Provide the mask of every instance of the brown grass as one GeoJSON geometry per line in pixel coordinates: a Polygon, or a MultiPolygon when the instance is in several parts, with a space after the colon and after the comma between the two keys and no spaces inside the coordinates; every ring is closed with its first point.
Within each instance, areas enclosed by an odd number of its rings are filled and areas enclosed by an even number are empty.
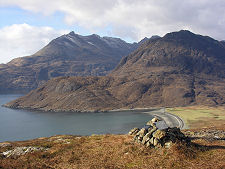
{"type": "Polygon", "coordinates": [[[0,156],[0,168],[75,168],[79,168],[84,169],[88,168],[92,169],[103,168],[107,169],[122,168],[124,169],[129,168],[141,168],[139,169],[147,168],[203,168],[225,168],[225,141],[217,141],[209,142],[201,139],[195,140],[195,144],[188,146],[178,143],[174,145],[169,149],[159,149],[147,148],[132,141],[132,136],[124,135],[96,135],[87,137],[63,136],[31,140],[30,141],[18,142],[12,143],[11,147],[0,148],[0,152],[10,149],[17,146],[39,146],[49,148],[48,151],[31,153],[21,156],[17,156],[6,158],[0,156]],[[62,137],[62,141],[58,139],[62,137]]]}

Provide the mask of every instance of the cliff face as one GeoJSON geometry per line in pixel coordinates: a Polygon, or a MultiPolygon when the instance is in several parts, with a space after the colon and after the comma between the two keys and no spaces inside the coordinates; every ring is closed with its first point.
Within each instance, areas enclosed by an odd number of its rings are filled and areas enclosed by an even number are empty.
{"type": "Polygon", "coordinates": [[[112,73],[105,77],[61,77],[48,81],[47,84],[38,89],[34,90],[27,95],[8,104],[9,107],[22,108],[31,108],[47,110],[70,110],[75,111],[102,110],[122,108],[152,107],[159,106],[181,106],[194,104],[215,106],[225,104],[225,48],[222,43],[211,38],[194,34],[188,31],[175,32],[170,33],[161,38],[152,39],[147,41],[139,48],[131,54],[122,58],[119,64],[112,73]]]}
{"type": "Polygon", "coordinates": [[[63,76],[93,76],[100,75],[100,76],[108,74],[118,64],[122,57],[127,55],[136,49],[142,43],[135,43],[131,44],[124,41],[118,38],[105,37],[101,37],[95,34],[88,36],[82,36],[72,32],[68,34],[55,39],[42,49],[33,55],[25,57],[17,58],[13,60],[6,64],[0,64],[0,93],[25,92],[29,91],[39,86],[44,83],[48,80],[56,77],[63,76]]]}

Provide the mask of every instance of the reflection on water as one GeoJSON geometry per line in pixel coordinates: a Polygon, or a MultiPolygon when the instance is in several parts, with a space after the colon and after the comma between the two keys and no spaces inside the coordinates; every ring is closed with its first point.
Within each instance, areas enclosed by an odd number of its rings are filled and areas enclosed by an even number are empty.
{"type": "MultiPolygon", "coordinates": [[[[21,110],[16,110],[7,108],[0,106],[0,142],[5,141],[25,140],[40,137],[44,137],[61,134],[85,135],[98,134],[107,134],[105,133],[120,134],[127,133],[131,128],[136,127],[140,127],[153,117],[148,114],[135,112],[121,112],[99,113],[83,113],[61,112],[37,112],[21,110]]],[[[4,104],[19,97],[21,95],[0,95],[0,105],[4,104]]]]}

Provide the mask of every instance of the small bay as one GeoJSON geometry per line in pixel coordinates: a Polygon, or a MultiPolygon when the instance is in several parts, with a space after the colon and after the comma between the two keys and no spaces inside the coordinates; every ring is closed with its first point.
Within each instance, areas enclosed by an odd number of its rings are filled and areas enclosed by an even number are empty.
{"type": "Polygon", "coordinates": [[[7,141],[16,141],[23,140],[32,139],[40,137],[46,137],[54,135],[68,134],[77,135],[107,134],[124,134],[128,132],[132,128],[137,127],[141,127],[148,121],[152,119],[152,116],[148,114],[135,111],[118,112],[96,113],[85,113],[63,112],[40,112],[23,110],[13,109],[2,107],[2,105],[21,96],[22,95],[0,95],[0,142],[7,141]]]}

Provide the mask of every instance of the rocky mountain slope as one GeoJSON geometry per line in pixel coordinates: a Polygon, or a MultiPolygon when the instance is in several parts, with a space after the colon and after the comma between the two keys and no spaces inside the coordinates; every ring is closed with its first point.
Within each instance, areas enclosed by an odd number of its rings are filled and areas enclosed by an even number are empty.
{"type": "Polygon", "coordinates": [[[95,34],[88,36],[82,36],[72,32],[68,34],[55,39],[42,49],[33,55],[25,57],[17,58],[13,60],[6,64],[0,64],[0,93],[9,93],[16,92],[20,93],[29,91],[44,83],[48,80],[55,77],[62,76],[77,76],[100,75],[105,75],[114,68],[118,64],[122,57],[127,55],[133,51],[142,43],[147,39],[145,39],[139,43],[135,43],[131,44],[124,41],[118,38],[106,37],[101,37],[95,34]]]}
{"type": "Polygon", "coordinates": [[[222,43],[211,38],[194,34],[188,31],[178,31],[180,32],[167,33],[164,37],[148,40],[139,48],[131,54],[123,58],[112,73],[105,77],[63,77],[52,79],[40,88],[34,90],[27,95],[8,104],[5,106],[16,108],[28,108],[45,110],[64,111],[88,111],[105,110],[123,108],[130,108],[147,107],[168,106],[203,105],[208,105],[212,106],[225,104],[225,48],[222,43]]]}

